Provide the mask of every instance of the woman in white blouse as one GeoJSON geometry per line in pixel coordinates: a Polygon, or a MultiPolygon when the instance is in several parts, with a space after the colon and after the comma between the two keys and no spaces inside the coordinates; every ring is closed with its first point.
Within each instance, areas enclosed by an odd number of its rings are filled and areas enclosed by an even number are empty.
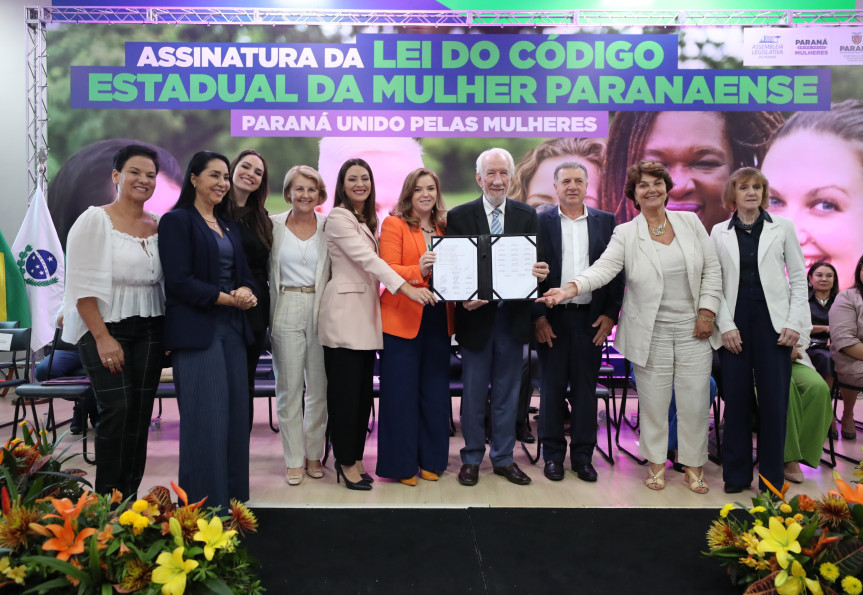
{"type": "Polygon", "coordinates": [[[283,185],[283,195],[292,208],[288,212],[272,216],[273,226],[273,241],[269,262],[270,320],[273,360],[276,383],[276,405],[289,485],[297,485],[302,482],[304,468],[309,478],[323,478],[322,458],[327,421],[326,382],[323,350],[318,340],[317,325],[319,306],[330,272],[330,264],[323,229],[326,218],[315,211],[315,207],[325,202],[327,195],[323,180],[317,171],[306,165],[292,167],[286,174],[283,185]]]}
{"type": "Polygon", "coordinates": [[[81,215],[71,229],[67,241],[67,271],[63,339],[78,344],[81,358],[96,395],[100,416],[96,431],[95,449],[97,464],[95,490],[103,494],[118,490],[126,497],[135,495],[142,479],[146,461],[148,432],[154,397],[162,366],[164,297],[161,266],[158,252],[157,217],[144,210],[144,204],[153,194],[159,169],[158,156],[151,148],[129,144],[114,156],[112,179],[118,190],[117,200],[105,207],[91,207],[81,215]]]}

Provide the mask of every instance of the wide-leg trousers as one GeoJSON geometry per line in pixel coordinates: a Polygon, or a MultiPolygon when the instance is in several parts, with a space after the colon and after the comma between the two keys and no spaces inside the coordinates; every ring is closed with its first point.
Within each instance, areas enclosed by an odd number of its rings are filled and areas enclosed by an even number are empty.
{"type": "Polygon", "coordinates": [[[447,466],[449,447],[449,413],[451,409],[449,386],[450,341],[447,331],[446,304],[424,307],[419,332],[415,338],[408,339],[384,333],[384,348],[381,353],[377,475],[393,479],[406,478],[416,475],[418,468],[438,473],[443,472],[447,466]]]}
{"type": "Polygon", "coordinates": [[[373,400],[373,376],[376,350],[355,350],[347,348],[333,348],[324,346],[324,358],[327,380],[327,408],[329,419],[330,437],[336,462],[344,466],[352,466],[363,458],[369,418],[373,400]]]}
{"type": "Polygon", "coordinates": [[[199,350],[177,350],[173,351],[174,371],[180,417],[180,446],[179,483],[193,502],[207,497],[207,505],[228,508],[231,498],[246,501],[249,497],[249,468],[248,395],[245,339],[231,323],[229,315],[225,313],[217,318],[214,324],[214,339],[207,348],[199,350]]]}
{"type": "Polygon", "coordinates": [[[712,349],[708,341],[691,337],[695,327],[695,318],[679,322],[655,321],[647,362],[644,366],[632,365],[638,389],[640,429],[640,454],[653,464],[661,464],[667,460],[668,435],[668,415],[673,389],[676,395],[678,426],[678,461],[685,466],[700,467],[707,461],[710,375],[712,361],[712,349]]]}
{"type": "MultiPolygon", "coordinates": [[[[722,448],[723,478],[726,484],[734,486],[747,486],[751,484],[753,468],[752,445],[752,416],[755,409],[757,391],[759,473],[778,489],[784,484],[784,454],[787,413],[791,376],[791,348],[777,345],[779,335],[773,328],[766,302],[758,299],[750,299],[740,296],[737,300],[734,319],[741,336],[742,348],[740,354],[734,354],[724,348],[720,350],[725,406],[725,421],[722,448]]],[[[766,485],[759,481],[760,491],[767,490],[766,485]]]]}
{"type": "Polygon", "coordinates": [[[304,467],[305,459],[320,460],[323,456],[327,421],[326,380],[323,349],[319,342],[313,318],[315,293],[283,292],[278,297],[274,311],[271,337],[276,385],[276,406],[281,440],[286,467],[292,468],[304,467]]]}
{"type": "Polygon", "coordinates": [[[154,397],[161,372],[164,353],[162,342],[164,317],[136,317],[106,324],[110,335],[120,343],[123,350],[125,365],[120,373],[114,375],[103,365],[98,353],[96,342],[91,333],[86,333],[79,342],[79,354],[95,392],[99,411],[99,421],[96,428],[95,451],[97,465],[95,488],[98,493],[110,494],[114,488],[123,493],[124,497],[134,496],[139,488],[146,466],[148,434],[152,413],[154,397]]]}

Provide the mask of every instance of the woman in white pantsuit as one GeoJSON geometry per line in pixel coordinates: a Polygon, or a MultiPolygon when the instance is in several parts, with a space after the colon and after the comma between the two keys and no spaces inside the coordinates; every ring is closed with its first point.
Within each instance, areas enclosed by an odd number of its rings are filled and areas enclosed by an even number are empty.
{"type": "Polygon", "coordinates": [[[306,165],[292,167],[286,174],[283,186],[284,199],[293,206],[290,211],[273,216],[273,240],[269,271],[271,336],[276,387],[276,407],[289,485],[297,485],[302,482],[304,468],[307,475],[315,479],[323,477],[322,459],[327,421],[326,382],[323,353],[317,334],[318,313],[323,290],[330,276],[330,263],[323,229],[326,218],[313,209],[327,200],[325,186],[317,171],[306,165]]]}
{"type": "Polygon", "coordinates": [[[705,229],[695,214],[665,210],[673,183],[666,169],[660,163],[643,161],[629,168],[624,193],[641,213],[631,221],[617,226],[606,251],[590,268],[562,287],[550,290],[539,300],[551,307],[582,292],[591,292],[608,283],[624,268],[626,275],[626,289],[614,346],[632,362],[638,387],[641,430],[640,452],[651,464],[646,486],[657,491],[664,488],[668,432],[668,410],[674,386],[677,394],[679,446],[679,461],[686,466],[685,478],[691,490],[700,494],[709,491],[701,468],[707,459],[707,439],[709,408],[709,381],[713,351],[707,339],[711,336],[721,295],[721,272],[715,252],[705,229]]]}

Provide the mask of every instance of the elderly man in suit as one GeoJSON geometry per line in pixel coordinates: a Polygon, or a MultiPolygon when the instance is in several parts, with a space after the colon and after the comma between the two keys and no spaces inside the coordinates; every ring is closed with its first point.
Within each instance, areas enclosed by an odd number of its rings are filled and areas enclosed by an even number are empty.
{"type": "MultiPolygon", "coordinates": [[[[492,438],[490,456],[495,473],[518,485],[527,485],[531,480],[513,461],[517,404],[524,344],[528,342],[530,327],[530,301],[489,303],[485,300],[472,300],[457,305],[455,315],[456,338],[462,349],[464,392],[462,400],[462,429],[465,445],[461,452],[462,465],[458,477],[460,484],[470,486],[477,484],[479,466],[485,454],[484,416],[491,384],[491,418],[492,438]]],[[[480,198],[451,210],[448,215],[447,234],[452,235],[521,234],[536,234],[538,230],[536,212],[531,206],[507,199],[514,168],[513,157],[503,149],[493,148],[481,153],[476,164],[476,179],[483,192],[480,198]]],[[[548,266],[541,261],[533,265],[532,274],[542,281],[548,275],[548,266]]]]}
{"type": "MultiPolygon", "coordinates": [[[[623,272],[606,286],[564,301],[550,309],[536,303],[533,308],[534,325],[541,371],[540,390],[540,414],[538,432],[545,464],[544,475],[552,481],[563,480],[566,446],[563,415],[565,393],[569,384],[571,391],[572,414],[571,431],[571,466],[582,481],[595,482],[598,474],[592,464],[592,456],[596,443],[597,402],[595,389],[601,358],[601,347],[617,320],[623,297],[623,272]]],[[[576,162],[563,162],[554,170],[554,188],[559,200],[558,209],[548,209],[539,214],[539,259],[549,263],[549,275],[541,290],[559,286],[564,279],[573,279],[602,255],[617,223],[611,213],[587,208],[584,204],[588,182],[586,166],[576,162]]]]}

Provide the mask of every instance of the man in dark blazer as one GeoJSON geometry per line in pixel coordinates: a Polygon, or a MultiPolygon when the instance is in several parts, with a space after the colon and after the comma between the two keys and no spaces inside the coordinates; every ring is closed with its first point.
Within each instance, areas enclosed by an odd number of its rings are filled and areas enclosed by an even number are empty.
{"type": "MultiPolygon", "coordinates": [[[[512,461],[515,442],[515,423],[524,344],[529,340],[531,301],[488,302],[484,299],[458,303],[455,314],[456,338],[461,348],[463,367],[462,429],[465,445],[461,452],[462,465],[458,477],[460,484],[471,486],[477,483],[479,466],[485,454],[485,438],[484,421],[490,385],[491,389],[491,421],[492,437],[490,456],[495,474],[505,476],[511,483],[527,485],[532,480],[512,461]]],[[[513,158],[506,150],[494,148],[482,153],[477,160],[476,179],[483,192],[479,199],[452,209],[448,214],[447,233],[451,235],[536,234],[538,230],[536,213],[532,206],[506,199],[514,169],[513,158]]],[[[538,261],[533,266],[532,274],[542,281],[547,276],[548,266],[538,261]]]]}
{"type": "MultiPolygon", "coordinates": [[[[563,480],[566,449],[563,420],[567,385],[571,390],[571,465],[581,480],[595,482],[598,474],[592,465],[592,455],[596,445],[597,401],[595,390],[603,343],[617,320],[623,297],[623,272],[610,283],[589,294],[573,298],[550,309],[542,304],[534,304],[532,311],[540,364],[540,412],[538,434],[545,463],[544,475],[552,481],[563,480]]],[[[549,263],[549,275],[541,285],[541,293],[551,287],[559,287],[589,267],[605,251],[617,221],[611,213],[587,208],[584,204],[588,182],[588,174],[584,165],[576,162],[564,162],[554,170],[554,188],[559,200],[559,207],[543,211],[538,217],[540,229],[538,244],[539,259],[549,263]]]]}

